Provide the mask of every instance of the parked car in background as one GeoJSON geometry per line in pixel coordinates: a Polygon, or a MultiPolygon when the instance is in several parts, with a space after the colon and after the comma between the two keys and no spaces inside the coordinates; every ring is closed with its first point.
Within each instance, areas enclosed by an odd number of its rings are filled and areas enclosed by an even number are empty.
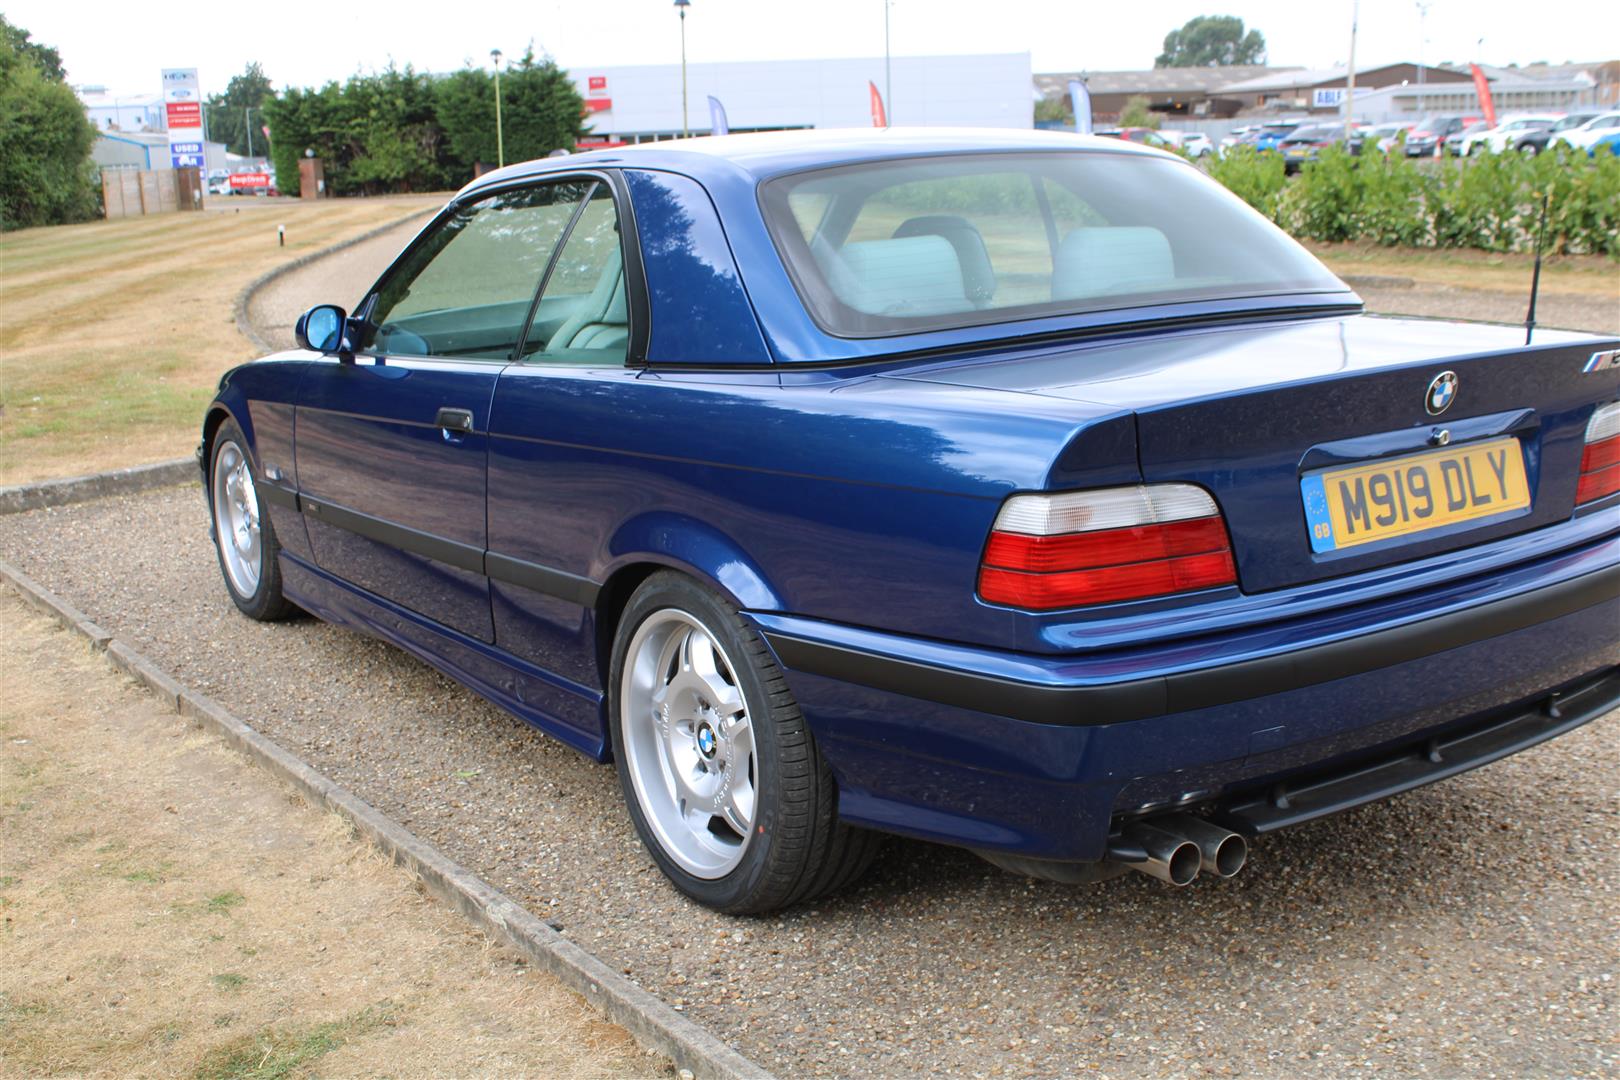
{"type": "Polygon", "coordinates": [[[1286,174],[1294,174],[1305,164],[1316,160],[1322,150],[1329,146],[1344,143],[1346,135],[1346,126],[1341,123],[1301,125],[1279,142],[1278,149],[1283,155],[1286,174]]]}
{"type": "Polygon", "coordinates": [[[1193,131],[1189,132],[1170,129],[1160,129],[1156,133],[1171,146],[1179,150],[1187,156],[1195,159],[1214,154],[1214,147],[1207,135],[1202,132],[1193,131]]]}
{"type": "Polygon", "coordinates": [[[1391,122],[1361,127],[1352,132],[1346,144],[1350,154],[1359,156],[1366,145],[1388,152],[1403,134],[1415,126],[1413,122],[1391,122]]]}
{"type": "Polygon", "coordinates": [[[1620,131],[1615,131],[1597,138],[1587,150],[1588,156],[1595,157],[1605,153],[1620,155],[1620,131]]]}
{"type": "Polygon", "coordinates": [[[1221,153],[1233,146],[1253,141],[1253,137],[1259,131],[1259,124],[1235,126],[1219,142],[1216,153],[1221,153]]]}
{"type": "MultiPolygon", "coordinates": [[[[1527,145],[1524,139],[1535,132],[1548,132],[1563,118],[1561,114],[1530,114],[1504,119],[1494,128],[1487,127],[1482,130],[1464,132],[1458,152],[1460,157],[1485,152],[1502,153],[1512,151],[1525,152],[1527,145]]],[[[1541,147],[1535,147],[1528,152],[1538,152],[1541,147]]]]}
{"type": "Polygon", "coordinates": [[[1466,153],[1465,141],[1473,137],[1482,134],[1491,129],[1491,125],[1485,120],[1479,120],[1445,137],[1443,144],[1446,152],[1454,156],[1462,156],[1466,153]]]}
{"type": "Polygon", "coordinates": [[[1473,114],[1440,114],[1423,117],[1407,134],[1405,141],[1405,154],[1410,157],[1437,157],[1443,152],[1444,140],[1449,135],[1462,131],[1470,125],[1478,122],[1483,118],[1473,114]]]}
{"type": "Polygon", "coordinates": [[[1097,129],[1094,134],[1104,137],[1113,138],[1162,149],[1170,149],[1178,144],[1160,130],[1144,127],[1126,127],[1097,129]]]}
{"type": "Polygon", "coordinates": [[[1309,121],[1301,119],[1296,120],[1274,121],[1262,125],[1255,135],[1254,144],[1257,151],[1264,152],[1277,150],[1282,140],[1309,121]]]}
{"type": "MultiPolygon", "coordinates": [[[[730,913],[767,912],[841,888],[876,857],[878,831],[962,846],[1016,871],[1077,883],[1137,870],[1175,884],[1238,873],[1250,839],[1441,780],[1568,732],[1620,706],[1620,339],[1503,326],[1366,316],[1358,296],[1301,246],[1183,158],[1123,141],[1049,132],[916,129],[749,134],[648,144],[513,165],[474,180],[425,226],[352,311],[320,304],[296,323],[298,347],[227,371],[205,413],[198,458],[223,587],[245,617],[270,620],[301,610],[393,643],[596,761],[616,763],[627,815],[655,864],[693,900],[730,913]]],[[[1532,817],[1549,792],[1521,791],[1514,814],[1532,817]]]]}
{"type": "Polygon", "coordinates": [[[1577,127],[1568,128],[1556,133],[1553,141],[1564,143],[1578,150],[1588,150],[1598,141],[1607,135],[1620,130],[1620,111],[1603,112],[1577,127]]]}
{"type": "Polygon", "coordinates": [[[1598,116],[1603,115],[1602,111],[1589,109],[1567,113],[1549,128],[1533,129],[1520,136],[1516,148],[1527,153],[1539,153],[1547,150],[1553,141],[1564,131],[1579,127],[1598,116]]]}

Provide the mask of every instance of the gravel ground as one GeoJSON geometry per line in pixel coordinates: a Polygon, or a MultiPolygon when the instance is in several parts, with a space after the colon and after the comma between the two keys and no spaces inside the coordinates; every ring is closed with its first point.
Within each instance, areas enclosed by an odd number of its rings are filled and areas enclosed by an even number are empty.
{"type": "Polygon", "coordinates": [[[1261,841],[1240,877],[1174,891],[1136,874],[1097,887],[1071,888],[1010,877],[961,852],[896,840],[866,880],[815,907],[760,921],[723,918],[687,903],[662,882],[628,826],[612,771],[576,756],[395,649],[308,619],[267,627],[238,616],[221,586],[197,489],[185,488],[0,518],[0,552],[163,665],[560,927],[574,939],[784,1076],[1252,1075],[1615,1076],[1620,1063],[1620,747],[1614,715],[1553,743],[1452,781],[1261,841]]]}
{"type": "MultiPolygon", "coordinates": [[[[1528,292],[1508,293],[1481,289],[1440,287],[1423,285],[1397,286],[1352,283],[1370,312],[1451,319],[1462,319],[1523,325],[1527,310],[1528,292]]],[[[1620,337],[1620,299],[1561,293],[1544,284],[1537,306],[1537,325],[1541,327],[1581,330],[1620,337]]]]}

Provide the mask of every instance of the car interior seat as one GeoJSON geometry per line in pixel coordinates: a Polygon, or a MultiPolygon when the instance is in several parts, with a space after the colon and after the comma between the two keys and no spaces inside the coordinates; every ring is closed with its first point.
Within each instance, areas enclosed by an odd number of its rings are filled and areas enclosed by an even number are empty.
{"type": "Polygon", "coordinates": [[[578,308],[547,341],[544,352],[550,354],[585,349],[598,350],[617,349],[623,351],[628,343],[628,318],[622,258],[616,247],[611,252],[594,288],[583,300],[578,308]]]}
{"type": "Polygon", "coordinates": [[[835,251],[823,244],[812,248],[835,294],[845,304],[862,313],[897,316],[930,315],[974,310],[974,305],[966,293],[961,265],[952,242],[937,234],[852,242],[835,251]]]}
{"type": "Polygon", "coordinates": [[[1174,260],[1167,239],[1160,230],[1149,227],[1083,227],[1072,231],[1061,241],[1054,263],[1052,294],[1053,300],[1076,299],[1113,294],[1149,291],[1171,284],[1175,278],[1174,260]]]}
{"type": "Polygon", "coordinates": [[[978,307],[988,306],[996,293],[997,281],[981,232],[963,217],[952,215],[926,215],[905,220],[893,233],[894,238],[933,235],[942,237],[952,244],[960,267],[967,297],[978,307]]]}

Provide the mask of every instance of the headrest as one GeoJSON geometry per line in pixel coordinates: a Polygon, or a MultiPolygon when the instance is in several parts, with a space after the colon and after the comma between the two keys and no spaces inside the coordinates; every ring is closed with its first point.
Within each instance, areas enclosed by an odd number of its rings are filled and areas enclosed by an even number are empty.
{"type": "Polygon", "coordinates": [[[828,279],[839,299],[855,310],[866,313],[899,316],[935,314],[973,310],[965,292],[962,269],[952,243],[937,234],[914,237],[847,243],[834,255],[841,267],[828,267],[828,279]]]}
{"type": "Polygon", "coordinates": [[[925,235],[938,235],[950,242],[957,256],[962,272],[967,296],[976,306],[987,306],[994,296],[997,286],[997,279],[982,236],[978,229],[963,217],[951,215],[928,215],[911,218],[902,223],[893,233],[895,239],[925,235]]]}
{"type": "Polygon", "coordinates": [[[1084,227],[1070,232],[1061,243],[1056,257],[1052,282],[1053,300],[1073,299],[1150,290],[1173,282],[1175,274],[1172,253],[1163,232],[1150,227],[1084,227]]]}

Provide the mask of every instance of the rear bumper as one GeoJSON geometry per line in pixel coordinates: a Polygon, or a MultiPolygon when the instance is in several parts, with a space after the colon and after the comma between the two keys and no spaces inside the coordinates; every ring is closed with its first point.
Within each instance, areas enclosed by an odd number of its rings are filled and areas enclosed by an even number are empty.
{"type": "MultiPolygon", "coordinates": [[[[840,782],[840,813],[850,822],[948,843],[1054,859],[1099,859],[1119,817],[1175,805],[1213,805],[1229,811],[1245,831],[1262,832],[1443,778],[1560,734],[1575,723],[1527,724],[1471,741],[1462,737],[1538,709],[1552,691],[1588,682],[1620,662],[1620,539],[1611,539],[1490,577],[1327,617],[1256,631],[1080,658],[1012,654],[906,639],[786,616],[752,615],[775,652],[840,782]],[[1329,789],[1328,780],[1364,771],[1370,761],[1405,759],[1434,739],[1456,744],[1432,769],[1393,768],[1364,783],[1329,789]],[[1261,812],[1265,794],[1291,787],[1295,813],[1261,812]]],[[[1593,707],[1607,700],[1600,689],[1581,698],[1593,707]]]]}

